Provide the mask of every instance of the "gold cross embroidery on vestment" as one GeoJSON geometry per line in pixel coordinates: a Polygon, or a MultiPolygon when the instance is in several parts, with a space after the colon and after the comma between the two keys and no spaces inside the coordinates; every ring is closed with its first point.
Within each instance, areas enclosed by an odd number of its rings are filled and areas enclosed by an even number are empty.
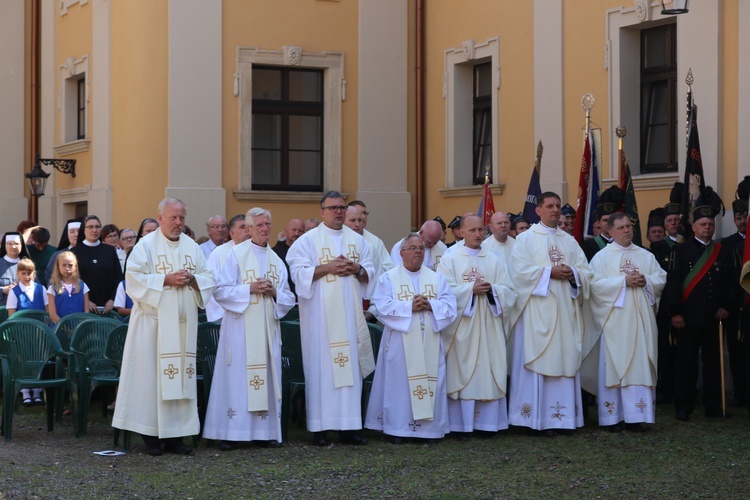
{"type": "MultiPolygon", "coordinates": [[[[331,263],[335,259],[329,247],[325,247],[321,249],[322,256],[319,259],[319,263],[322,265],[331,263]]],[[[334,275],[329,273],[325,277],[327,282],[334,282],[338,278],[334,275]]]]}
{"type": "Polygon", "coordinates": [[[477,267],[472,266],[469,272],[463,274],[462,278],[466,282],[484,281],[484,276],[479,271],[477,267]]]}
{"type": "Polygon", "coordinates": [[[256,390],[260,390],[260,386],[264,385],[264,380],[262,379],[257,375],[255,375],[253,379],[249,382],[249,385],[253,387],[256,390]]]}
{"type": "Polygon", "coordinates": [[[412,300],[413,296],[408,286],[409,285],[400,285],[401,291],[402,292],[397,295],[398,300],[403,301],[405,301],[412,300]]]}
{"type": "Polygon", "coordinates": [[[189,273],[194,274],[196,270],[196,267],[194,263],[193,264],[192,256],[188,255],[185,255],[184,258],[185,260],[183,264],[184,270],[188,271],[189,273]]]}
{"type": "Polygon", "coordinates": [[[173,364],[170,363],[163,373],[168,376],[170,380],[173,380],[175,376],[179,373],[179,369],[175,368],[173,364]]]}
{"type": "Polygon", "coordinates": [[[418,397],[418,399],[423,400],[424,396],[429,392],[421,386],[423,385],[418,385],[414,391],[413,390],[413,395],[418,397]]]}
{"type": "Polygon", "coordinates": [[[550,260],[553,264],[555,266],[562,264],[565,258],[564,253],[555,245],[553,245],[549,248],[548,253],[550,260]]]}
{"type": "Polygon", "coordinates": [[[341,368],[343,368],[349,360],[349,357],[345,356],[344,356],[342,352],[339,352],[336,358],[333,359],[334,362],[338,364],[341,368]]]}

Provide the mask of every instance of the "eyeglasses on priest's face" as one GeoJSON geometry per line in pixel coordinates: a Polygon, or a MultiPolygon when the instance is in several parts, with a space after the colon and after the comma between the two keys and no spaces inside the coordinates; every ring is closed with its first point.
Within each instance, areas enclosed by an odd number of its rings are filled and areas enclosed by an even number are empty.
{"type": "Polygon", "coordinates": [[[339,206],[332,206],[322,207],[322,210],[327,210],[331,212],[342,212],[347,210],[347,206],[341,205],[337,205],[339,206]]]}

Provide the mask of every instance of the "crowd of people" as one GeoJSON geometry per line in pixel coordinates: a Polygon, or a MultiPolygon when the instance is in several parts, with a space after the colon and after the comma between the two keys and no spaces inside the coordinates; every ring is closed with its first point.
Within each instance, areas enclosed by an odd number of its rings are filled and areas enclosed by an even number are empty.
{"type": "MultiPolygon", "coordinates": [[[[692,236],[679,243],[681,186],[676,186],[669,203],[649,214],[647,250],[633,243],[634,224],[622,210],[622,192],[614,186],[601,194],[594,218],[595,236],[580,243],[572,236],[576,211],[552,191],[537,197],[537,224],[513,213],[495,212],[487,225],[474,212],[455,217],[448,225],[438,216],[398,241],[389,251],[381,239],[366,229],[370,212],[361,200],[347,202],[339,192],[326,192],[320,203],[320,220],[291,218],[271,247],[272,213],[257,207],[228,219],[218,214],[207,220],[205,241],[196,241],[185,224],[186,208],[182,201],[167,198],[159,205],[157,219],[145,219],[137,231],[104,224],[93,214],[67,223],[57,250],[49,247],[49,231],[30,222],[3,236],[0,252],[1,300],[9,311],[26,308],[48,309],[53,321],[73,312],[116,312],[131,316],[112,426],[142,434],[149,455],[191,452],[181,438],[201,432],[196,403],[196,340],[199,311],[204,310],[209,321],[221,321],[221,333],[203,434],[227,451],[252,440],[268,447],[281,446],[281,319],[298,306],[304,369],[306,423],[315,445],[329,445],[331,431],[337,431],[341,444],[366,445],[362,427],[380,431],[394,444],[417,440],[436,442],[449,433],[463,440],[475,435],[491,436],[513,425],[544,435],[567,434],[584,425],[589,405],[596,405],[599,425],[613,431],[644,432],[655,420],[655,404],[673,402],[677,420],[689,420],[699,400],[706,417],[730,417],[723,402],[719,324],[726,334],[735,406],[747,403],[748,374],[742,331],[747,328],[745,294],[739,283],[747,219],[748,176],[732,205],[737,233],[719,242],[713,240],[720,201],[708,187],[692,212],[692,236]],[[385,328],[378,352],[374,354],[367,322],[378,322],[385,328]],[[375,372],[365,415],[362,404],[363,379],[375,372]],[[454,241],[446,245],[446,231],[451,230],[454,241]]],[[[43,403],[41,390],[23,392],[24,405],[43,403]]]]}

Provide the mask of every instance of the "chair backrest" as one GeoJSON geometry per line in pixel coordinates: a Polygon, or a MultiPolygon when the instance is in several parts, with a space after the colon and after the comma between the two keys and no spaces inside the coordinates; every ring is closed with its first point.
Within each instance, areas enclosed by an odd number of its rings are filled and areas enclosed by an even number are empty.
{"type": "Polygon", "coordinates": [[[205,322],[198,325],[197,340],[197,362],[202,374],[204,378],[212,378],[218,347],[221,323],[217,322],[205,322]]]}
{"type": "Polygon", "coordinates": [[[198,319],[199,323],[204,323],[208,322],[207,315],[206,313],[201,313],[198,315],[198,319]]]}
{"type": "Polygon", "coordinates": [[[296,306],[291,309],[288,312],[282,319],[282,321],[299,321],[299,306],[296,306]]]}
{"type": "Polygon", "coordinates": [[[33,309],[26,309],[22,310],[18,310],[8,319],[16,319],[25,318],[34,319],[45,323],[48,327],[52,327],[52,323],[49,315],[47,311],[43,310],[33,309]]]}
{"type": "Polygon", "coordinates": [[[73,313],[62,317],[58,323],[54,327],[53,331],[60,341],[62,348],[66,351],[70,349],[70,341],[76,327],[82,322],[89,319],[95,319],[100,316],[90,313],[73,313]]]}
{"type": "Polygon", "coordinates": [[[97,316],[104,318],[109,318],[121,321],[121,318],[117,311],[113,309],[106,313],[102,313],[97,316]]]}
{"type": "Polygon", "coordinates": [[[62,349],[59,342],[49,327],[40,321],[29,318],[21,318],[3,322],[0,326],[0,353],[4,357],[3,362],[8,368],[12,379],[39,379],[48,361],[56,356],[62,349]]]}
{"type": "Polygon", "coordinates": [[[115,319],[99,317],[94,319],[88,319],[80,323],[75,329],[71,341],[71,350],[75,353],[80,353],[80,371],[88,370],[91,375],[116,375],[117,371],[105,357],[105,350],[108,337],[115,328],[123,324],[115,319]]]}
{"type": "Polygon", "coordinates": [[[368,323],[368,326],[371,338],[374,356],[376,361],[378,356],[380,345],[382,339],[383,331],[383,327],[375,323],[368,323]]]}
{"type": "Polygon", "coordinates": [[[282,374],[284,381],[304,381],[304,374],[302,360],[302,349],[301,342],[300,325],[298,321],[282,321],[280,324],[281,328],[282,346],[282,374]]]}
{"type": "Polygon", "coordinates": [[[119,372],[122,362],[124,347],[128,330],[128,324],[124,324],[118,326],[110,332],[105,345],[105,359],[109,361],[117,370],[119,372]]]}
{"type": "Polygon", "coordinates": [[[0,306],[0,323],[1,323],[8,319],[8,314],[6,306],[0,306]]]}

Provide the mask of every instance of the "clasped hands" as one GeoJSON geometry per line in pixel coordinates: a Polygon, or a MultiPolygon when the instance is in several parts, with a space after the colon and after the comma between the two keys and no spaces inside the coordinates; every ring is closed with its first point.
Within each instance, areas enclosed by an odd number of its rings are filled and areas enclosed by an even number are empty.
{"type": "Polygon", "coordinates": [[[418,295],[414,295],[412,302],[412,312],[428,311],[432,311],[431,306],[428,299],[424,296],[420,294],[416,294],[418,295]]]}
{"type": "Polygon", "coordinates": [[[274,297],[276,296],[276,288],[274,285],[274,283],[266,278],[260,278],[250,284],[250,290],[251,294],[268,295],[274,297]]]}
{"type": "Polygon", "coordinates": [[[173,273],[165,274],[164,285],[173,287],[178,288],[185,286],[190,286],[195,282],[195,278],[192,274],[185,270],[180,270],[173,273]]]}
{"type": "Polygon", "coordinates": [[[360,264],[350,260],[343,256],[339,255],[327,264],[327,274],[332,274],[336,276],[349,276],[358,274],[359,270],[360,264]]]}
{"type": "Polygon", "coordinates": [[[573,270],[570,266],[561,263],[551,267],[551,271],[550,278],[556,280],[569,281],[574,278],[573,270]]]}
{"type": "Polygon", "coordinates": [[[627,287],[645,287],[647,283],[645,276],[640,273],[636,273],[632,274],[627,274],[625,281],[627,287]]]}
{"type": "Polygon", "coordinates": [[[492,289],[492,283],[484,281],[480,279],[475,281],[473,286],[472,291],[474,295],[484,295],[490,293],[492,289]]]}

